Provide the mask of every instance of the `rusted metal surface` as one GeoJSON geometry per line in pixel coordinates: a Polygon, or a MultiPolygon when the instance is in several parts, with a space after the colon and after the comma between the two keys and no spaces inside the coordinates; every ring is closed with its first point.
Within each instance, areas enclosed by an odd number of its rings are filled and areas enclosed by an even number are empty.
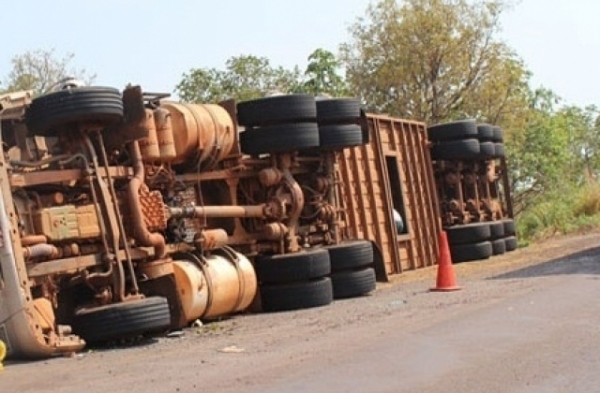
{"type": "Polygon", "coordinates": [[[505,158],[497,159],[487,159],[474,160],[436,161],[433,165],[436,183],[440,200],[442,223],[445,227],[468,224],[475,222],[490,222],[513,217],[513,211],[509,181],[507,175],[505,158]]]}
{"type": "Polygon", "coordinates": [[[29,277],[39,277],[53,274],[69,272],[74,272],[85,269],[90,267],[99,266],[103,264],[102,256],[99,253],[94,255],[88,255],[62,259],[55,261],[50,261],[33,265],[27,270],[29,277]]]}
{"type": "Polygon", "coordinates": [[[14,92],[6,94],[0,95],[0,108],[1,118],[5,120],[15,119],[19,119],[23,117],[26,107],[30,104],[33,97],[33,91],[29,90],[28,91],[14,92]]]}
{"type": "Polygon", "coordinates": [[[266,205],[259,205],[257,206],[201,206],[184,208],[177,207],[169,208],[170,217],[179,218],[210,217],[233,217],[237,218],[250,217],[255,217],[260,218],[265,216],[266,205]]]}
{"type": "Polygon", "coordinates": [[[229,237],[226,231],[222,229],[208,229],[201,232],[195,243],[199,246],[200,249],[205,251],[218,249],[228,245],[229,237]]]}
{"type": "MultiPolygon", "coordinates": [[[[78,169],[66,169],[62,170],[49,170],[42,172],[11,173],[9,176],[9,180],[12,187],[27,187],[46,184],[56,184],[66,182],[86,179],[89,175],[85,173],[85,171],[78,169]]],[[[132,172],[131,168],[112,166],[107,172],[104,168],[100,168],[98,174],[104,178],[108,172],[114,178],[124,178],[131,176],[132,172]]]]}
{"type": "Polygon", "coordinates": [[[147,187],[144,183],[144,166],[142,162],[141,153],[137,142],[130,143],[130,151],[134,160],[134,176],[129,183],[129,203],[133,221],[133,230],[135,238],[141,245],[154,247],[155,255],[159,258],[165,257],[165,238],[159,233],[150,231],[145,224],[144,219],[144,213],[140,198],[140,190],[147,187]]]}
{"type": "Polygon", "coordinates": [[[508,172],[507,161],[505,157],[502,157],[500,161],[501,169],[501,179],[503,187],[503,193],[504,201],[506,208],[506,213],[507,217],[514,218],[514,212],[511,188],[510,183],[508,176],[508,172]]]}
{"type": "Polygon", "coordinates": [[[154,117],[154,113],[150,108],[145,110],[146,115],[145,126],[148,130],[148,137],[140,139],[139,143],[142,156],[145,162],[151,162],[159,160],[161,155],[160,152],[156,123],[154,117]]]}
{"type": "Polygon", "coordinates": [[[386,274],[398,274],[404,271],[426,267],[437,263],[438,237],[440,222],[438,205],[432,170],[425,124],[378,115],[369,114],[366,118],[371,141],[369,145],[348,149],[338,156],[342,186],[342,196],[349,235],[375,241],[382,250],[386,274]],[[402,213],[405,223],[406,233],[397,233],[393,218],[394,208],[402,213]]]}
{"type": "Polygon", "coordinates": [[[186,258],[174,262],[176,284],[179,290],[185,297],[183,314],[189,322],[199,318],[204,318],[208,319],[242,310],[248,307],[253,300],[257,287],[257,280],[251,263],[245,256],[230,249],[223,249],[228,251],[218,253],[205,257],[198,254],[183,254],[179,257],[186,258]]]}

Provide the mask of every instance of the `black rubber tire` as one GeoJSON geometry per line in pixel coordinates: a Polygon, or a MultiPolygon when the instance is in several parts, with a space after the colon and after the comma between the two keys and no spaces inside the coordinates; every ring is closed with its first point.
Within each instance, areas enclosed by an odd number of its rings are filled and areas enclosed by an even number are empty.
{"type": "Polygon", "coordinates": [[[363,267],[372,266],[374,262],[374,256],[373,247],[370,241],[362,240],[355,240],[341,243],[337,245],[328,246],[324,248],[329,252],[329,258],[331,262],[331,272],[334,273],[363,267]]]}
{"type": "Polygon", "coordinates": [[[518,245],[517,238],[514,236],[509,236],[504,239],[505,243],[506,252],[511,252],[517,249],[518,245]]]}
{"type": "Polygon", "coordinates": [[[491,242],[492,244],[492,254],[495,255],[501,255],[505,253],[506,251],[506,246],[505,239],[498,239],[491,242]]]}
{"type": "Polygon", "coordinates": [[[462,140],[441,142],[433,145],[431,152],[432,158],[438,160],[472,159],[476,159],[480,157],[480,142],[476,139],[464,139],[462,140]]]}
{"type": "Polygon", "coordinates": [[[238,123],[247,127],[304,121],[316,121],[317,115],[316,103],[314,96],[305,94],[295,94],[291,95],[286,95],[269,97],[241,102],[237,104],[237,111],[238,123]]]}
{"type": "Polygon", "coordinates": [[[504,134],[502,129],[498,126],[493,126],[493,138],[492,140],[493,142],[502,143],[504,139],[504,134]]]}
{"type": "Polygon", "coordinates": [[[505,157],[505,148],[503,143],[494,143],[494,157],[498,158],[502,158],[505,157]]]}
{"type": "Polygon", "coordinates": [[[136,337],[145,334],[166,331],[171,324],[169,305],[165,297],[149,297],[148,298],[98,307],[78,310],[75,314],[72,325],[74,333],[85,339],[89,343],[136,337]]]}
{"type": "Polygon", "coordinates": [[[106,126],[122,121],[124,114],[122,96],[118,89],[106,87],[81,87],[57,91],[35,98],[26,112],[26,123],[29,131],[35,135],[52,136],[60,129],[76,123],[96,123],[106,126]]]}
{"type": "Polygon", "coordinates": [[[319,144],[321,149],[338,149],[362,145],[364,144],[363,132],[360,125],[354,124],[348,124],[346,125],[323,125],[319,126],[319,144]]]}
{"type": "Polygon", "coordinates": [[[478,260],[482,260],[487,259],[493,255],[493,249],[492,244],[489,240],[484,242],[474,243],[469,244],[451,245],[450,250],[453,263],[458,263],[478,260]]]}
{"type": "Polygon", "coordinates": [[[486,159],[495,157],[496,152],[495,145],[493,142],[480,142],[480,157],[486,159]]]}
{"type": "Polygon", "coordinates": [[[251,155],[286,152],[317,147],[319,146],[319,129],[317,123],[295,123],[287,124],[275,125],[257,128],[252,128],[240,133],[240,144],[242,152],[251,155]]]}
{"type": "Polygon", "coordinates": [[[505,237],[504,224],[504,222],[500,221],[496,221],[492,222],[489,222],[490,230],[490,239],[493,240],[500,239],[505,237]]]}
{"type": "Polygon", "coordinates": [[[262,285],[260,288],[262,307],[262,311],[269,312],[286,311],[323,306],[330,304],[333,300],[333,289],[331,280],[328,276],[317,280],[281,285],[262,285]]]}
{"type": "Polygon", "coordinates": [[[339,299],[356,297],[365,295],[372,292],[376,289],[376,281],[375,270],[372,268],[367,268],[359,270],[342,272],[332,274],[331,277],[333,288],[333,295],[334,299],[339,299]]]}
{"type": "Polygon", "coordinates": [[[463,120],[454,122],[440,124],[432,126],[428,128],[428,136],[431,141],[448,141],[461,139],[478,138],[478,129],[475,120],[463,120]]]}
{"type": "Polygon", "coordinates": [[[316,99],[317,117],[317,121],[321,124],[338,124],[342,122],[355,122],[361,117],[361,103],[359,99],[355,98],[337,98],[333,99],[316,99]]]}
{"type": "Polygon", "coordinates": [[[292,254],[268,255],[260,255],[256,257],[254,264],[258,281],[265,284],[276,284],[300,281],[305,281],[326,276],[330,274],[331,268],[329,253],[323,249],[313,249],[292,254]]]}
{"type": "Polygon", "coordinates": [[[485,222],[480,223],[475,223],[450,227],[445,228],[447,235],[449,244],[452,245],[467,244],[476,243],[488,240],[491,238],[491,233],[489,223],[485,222]]]}
{"type": "Polygon", "coordinates": [[[493,128],[491,125],[487,124],[479,124],[478,126],[477,124],[478,135],[478,139],[482,142],[486,142],[493,141],[494,131],[493,133],[493,128]]]}
{"type": "Polygon", "coordinates": [[[508,237],[509,236],[514,236],[516,233],[515,223],[513,219],[506,219],[502,220],[504,227],[504,235],[508,237]]]}

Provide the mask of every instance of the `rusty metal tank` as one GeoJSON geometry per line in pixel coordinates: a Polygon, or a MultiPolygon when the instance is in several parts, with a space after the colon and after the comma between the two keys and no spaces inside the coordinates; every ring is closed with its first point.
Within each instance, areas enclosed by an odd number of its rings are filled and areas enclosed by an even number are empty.
{"type": "Polygon", "coordinates": [[[172,161],[175,164],[197,165],[202,164],[206,169],[213,166],[231,153],[235,142],[235,125],[229,113],[219,105],[209,104],[193,104],[169,102],[163,102],[160,107],[170,111],[176,155],[172,161]]]}
{"type": "Polygon", "coordinates": [[[156,161],[160,159],[160,153],[156,127],[153,111],[150,109],[146,109],[146,126],[148,130],[148,136],[140,140],[140,148],[143,159],[146,162],[156,161]]]}
{"type": "Polygon", "coordinates": [[[161,160],[168,161],[173,161],[177,156],[177,152],[174,137],[171,112],[163,108],[156,108],[153,113],[161,160]]]}
{"type": "Polygon", "coordinates": [[[181,302],[183,315],[187,322],[191,322],[203,316],[207,308],[208,304],[209,291],[207,282],[203,273],[195,263],[187,260],[178,260],[173,262],[173,271],[175,278],[179,297],[181,302]]]}
{"type": "Polygon", "coordinates": [[[183,314],[188,322],[198,319],[209,319],[242,311],[249,307],[255,297],[257,289],[257,281],[254,269],[250,261],[244,255],[229,249],[215,251],[211,256],[205,257],[194,256],[188,259],[180,259],[173,262],[174,273],[178,292],[182,303],[183,314]]]}

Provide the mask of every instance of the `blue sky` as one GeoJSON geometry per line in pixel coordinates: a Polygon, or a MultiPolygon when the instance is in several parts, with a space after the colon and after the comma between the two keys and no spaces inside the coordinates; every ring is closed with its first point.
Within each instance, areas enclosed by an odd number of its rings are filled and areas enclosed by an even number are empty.
{"type": "MultiPolygon", "coordinates": [[[[268,57],[274,65],[293,66],[297,64],[304,69],[306,58],[315,48],[321,47],[336,52],[339,44],[349,39],[348,28],[367,8],[370,0],[207,0],[201,1],[165,0],[56,0],[52,1],[30,0],[0,0],[4,5],[0,17],[3,34],[0,58],[0,77],[9,73],[11,57],[29,50],[54,48],[57,54],[75,53],[74,65],[97,75],[96,83],[123,88],[129,82],[141,84],[146,91],[172,91],[183,73],[194,67],[223,67],[226,58],[241,54],[253,54],[268,57]]],[[[600,104],[600,79],[597,75],[600,56],[600,2],[593,0],[523,0],[503,18],[503,37],[520,55],[534,74],[534,83],[553,89],[570,103],[579,105],[600,104]]]]}

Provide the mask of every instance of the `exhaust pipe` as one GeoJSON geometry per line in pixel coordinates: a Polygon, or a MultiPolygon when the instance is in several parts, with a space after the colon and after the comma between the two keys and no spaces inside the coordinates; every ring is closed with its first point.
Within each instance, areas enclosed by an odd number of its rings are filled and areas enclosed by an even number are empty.
{"type": "Polygon", "coordinates": [[[129,206],[133,221],[133,235],[135,240],[139,243],[144,246],[154,247],[155,258],[162,258],[166,256],[166,243],[164,237],[159,233],[153,233],[148,230],[143,219],[143,215],[139,195],[140,187],[145,186],[144,181],[145,175],[141,152],[138,141],[130,142],[129,149],[133,163],[134,176],[129,184],[129,206]]]}

